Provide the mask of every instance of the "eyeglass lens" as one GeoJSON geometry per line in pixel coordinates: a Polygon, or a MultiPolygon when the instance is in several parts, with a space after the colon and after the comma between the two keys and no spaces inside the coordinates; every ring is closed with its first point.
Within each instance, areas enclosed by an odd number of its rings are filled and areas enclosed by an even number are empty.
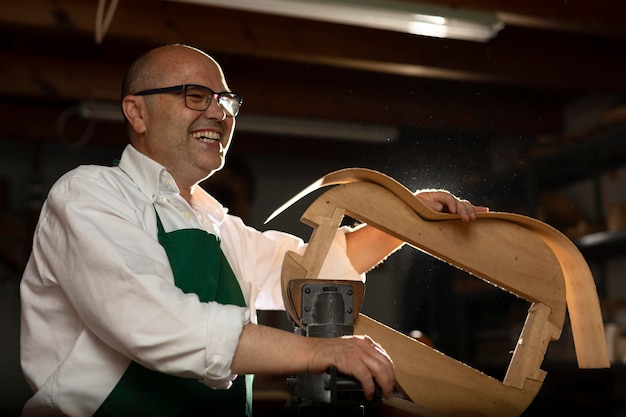
{"type": "MultiPolygon", "coordinates": [[[[187,86],[185,94],[186,105],[191,109],[201,111],[207,110],[215,94],[213,91],[207,88],[199,86],[187,86]]],[[[238,114],[240,106],[240,98],[236,93],[224,92],[222,93],[217,93],[217,97],[218,103],[229,115],[234,116],[238,114]]]]}

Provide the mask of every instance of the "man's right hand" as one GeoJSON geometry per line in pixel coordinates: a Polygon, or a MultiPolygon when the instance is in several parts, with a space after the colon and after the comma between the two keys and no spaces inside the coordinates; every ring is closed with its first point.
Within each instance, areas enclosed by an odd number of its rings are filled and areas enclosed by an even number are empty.
{"type": "Polygon", "coordinates": [[[368,336],[345,336],[341,338],[328,339],[322,338],[310,338],[317,342],[309,367],[309,372],[316,373],[322,373],[330,366],[335,366],[339,372],[353,376],[361,383],[365,397],[370,401],[373,397],[376,389],[375,384],[379,385],[383,395],[387,398],[391,397],[395,384],[395,374],[393,362],[382,347],[368,336]]]}
{"type": "Polygon", "coordinates": [[[231,372],[238,374],[250,373],[275,375],[308,372],[321,374],[333,365],[340,373],[353,376],[361,383],[365,397],[370,401],[374,396],[376,383],[380,387],[382,394],[387,398],[391,397],[395,384],[395,374],[393,362],[383,348],[368,336],[346,336],[339,338],[325,338],[305,337],[274,328],[250,323],[243,328],[231,366],[231,372]]]}

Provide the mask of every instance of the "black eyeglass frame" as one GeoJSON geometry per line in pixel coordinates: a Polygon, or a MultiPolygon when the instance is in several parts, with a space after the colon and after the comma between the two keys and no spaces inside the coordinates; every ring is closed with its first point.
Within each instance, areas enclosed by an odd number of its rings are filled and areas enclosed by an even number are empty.
{"type": "Polygon", "coordinates": [[[140,96],[169,93],[180,92],[184,92],[185,104],[189,109],[197,111],[206,111],[215,97],[219,106],[225,110],[229,115],[234,117],[238,115],[243,100],[240,95],[231,91],[217,92],[206,86],[195,84],[184,84],[175,86],[143,90],[129,95],[140,96]],[[211,98],[204,109],[199,109],[190,107],[187,101],[187,89],[190,87],[206,89],[212,93],[211,98]],[[238,106],[235,113],[232,115],[228,108],[223,105],[221,101],[222,97],[227,97],[236,99],[238,106]]]}

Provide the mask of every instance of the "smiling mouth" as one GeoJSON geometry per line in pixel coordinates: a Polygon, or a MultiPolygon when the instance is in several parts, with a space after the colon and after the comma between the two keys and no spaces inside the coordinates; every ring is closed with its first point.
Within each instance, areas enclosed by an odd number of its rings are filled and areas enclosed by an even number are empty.
{"type": "Polygon", "coordinates": [[[201,132],[196,132],[192,133],[192,137],[204,142],[212,142],[219,141],[221,137],[221,136],[218,132],[208,131],[199,131],[201,132]]]}

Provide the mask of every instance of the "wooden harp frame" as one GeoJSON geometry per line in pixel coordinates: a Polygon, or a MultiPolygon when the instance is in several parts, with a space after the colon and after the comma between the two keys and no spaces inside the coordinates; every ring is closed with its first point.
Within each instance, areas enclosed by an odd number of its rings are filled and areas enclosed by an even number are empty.
{"type": "Polygon", "coordinates": [[[311,203],[301,220],[315,229],[303,256],[289,251],[285,256],[281,276],[283,297],[288,315],[297,324],[302,326],[296,300],[289,286],[301,279],[316,279],[341,220],[346,215],[378,228],[429,254],[530,302],[531,306],[503,381],[488,376],[362,314],[355,320],[355,334],[368,334],[385,348],[395,362],[397,388],[408,400],[385,400],[384,404],[423,416],[519,416],[533,400],[541,387],[546,374],[540,367],[550,342],[560,337],[567,309],[570,317],[578,364],[582,368],[605,368],[610,366],[608,356],[600,307],[594,280],[586,262],[574,244],[559,231],[540,221],[521,215],[497,212],[478,213],[476,222],[463,223],[457,215],[435,212],[419,201],[412,192],[390,177],[373,170],[353,168],[333,172],[316,181],[274,212],[268,221],[305,195],[325,186],[335,185],[311,203]]]}

